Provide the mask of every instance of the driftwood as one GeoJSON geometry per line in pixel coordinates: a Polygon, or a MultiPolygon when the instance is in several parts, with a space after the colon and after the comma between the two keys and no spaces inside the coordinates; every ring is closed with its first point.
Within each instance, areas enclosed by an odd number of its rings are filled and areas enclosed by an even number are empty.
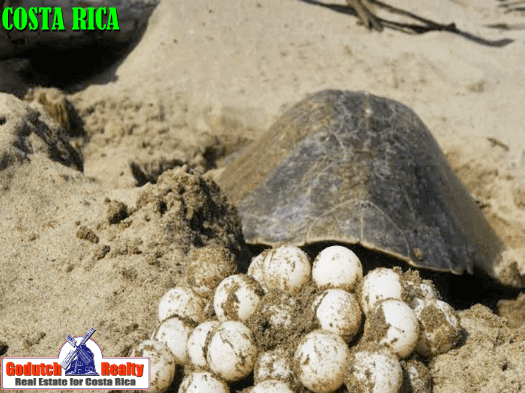
{"type": "MultiPolygon", "coordinates": [[[[15,57],[24,57],[36,49],[40,50],[47,48],[55,50],[70,49],[76,49],[88,46],[98,45],[109,46],[121,46],[135,41],[141,36],[147,25],[148,18],[160,0],[0,0],[0,10],[10,7],[16,8],[21,7],[27,11],[31,7],[61,7],[65,30],[42,30],[42,13],[36,14],[40,26],[35,30],[18,30],[14,27],[8,32],[0,22],[0,59],[7,59],[15,57]],[[119,30],[83,30],[73,31],[73,14],[72,7],[116,7],[119,30]]],[[[49,23],[52,27],[54,13],[49,14],[49,23]]],[[[107,16],[104,19],[107,24],[107,16]]]]}
{"type": "Polygon", "coordinates": [[[499,7],[505,9],[505,13],[514,12],[524,12],[525,10],[525,0],[498,0],[500,4],[499,3],[499,7]]]}
{"type": "Polygon", "coordinates": [[[376,16],[374,7],[369,0],[346,0],[347,4],[354,9],[362,24],[372,30],[376,30],[380,32],[383,30],[383,26],[379,20],[376,16]]]}

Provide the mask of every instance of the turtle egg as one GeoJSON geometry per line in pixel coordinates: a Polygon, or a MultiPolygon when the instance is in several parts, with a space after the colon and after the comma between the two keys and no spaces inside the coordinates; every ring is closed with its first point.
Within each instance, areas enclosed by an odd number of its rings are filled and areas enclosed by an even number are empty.
{"type": "Polygon", "coordinates": [[[388,350],[384,349],[379,351],[367,350],[363,350],[355,352],[351,354],[345,384],[349,392],[372,393],[398,393],[401,388],[403,380],[402,368],[397,357],[388,350]]]}
{"type": "Polygon", "coordinates": [[[247,391],[250,393],[294,393],[290,386],[284,382],[277,380],[266,380],[256,385],[247,391]]]}
{"type": "Polygon", "coordinates": [[[266,285],[264,282],[264,261],[266,257],[271,250],[266,250],[259,254],[259,255],[252,259],[247,271],[247,275],[252,277],[259,282],[264,291],[267,291],[266,285]]]}
{"type": "Polygon", "coordinates": [[[400,362],[403,371],[404,381],[404,388],[403,392],[426,393],[430,393],[433,391],[432,384],[432,379],[430,371],[421,361],[414,359],[400,362]]]}
{"type": "Polygon", "coordinates": [[[329,331],[323,330],[314,330],[302,338],[296,350],[294,357],[294,366],[300,381],[308,389],[316,393],[326,393],[335,391],[344,383],[344,376],[348,363],[350,352],[346,344],[340,336],[329,331]]]}
{"type": "Polygon", "coordinates": [[[409,270],[403,274],[405,287],[409,298],[411,307],[415,309],[418,305],[432,299],[440,299],[440,295],[438,291],[434,285],[430,280],[423,280],[419,277],[419,273],[417,271],[409,270]]]}
{"type": "Polygon", "coordinates": [[[186,267],[187,275],[186,281],[199,296],[207,297],[213,295],[214,290],[222,280],[230,275],[235,273],[237,269],[234,257],[230,251],[224,247],[212,244],[202,247],[192,249],[188,255],[186,267]]]}
{"type": "Polygon", "coordinates": [[[419,285],[421,296],[426,300],[435,299],[439,299],[440,297],[439,293],[435,287],[431,282],[424,281],[419,285]]]}
{"type": "Polygon", "coordinates": [[[166,345],[172,352],[178,364],[186,364],[188,361],[187,345],[188,337],[194,328],[194,325],[188,322],[182,320],[176,317],[174,317],[164,321],[157,330],[156,339],[166,345]]]}
{"type": "Polygon", "coordinates": [[[349,291],[353,290],[354,286],[363,278],[363,269],[360,260],[350,249],[340,246],[331,246],[321,251],[316,258],[313,264],[312,271],[312,279],[319,289],[337,288],[349,291]]]}
{"type": "Polygon", "coordinates": [[[242,274],[236,274],[228,277],[222,281],[216,289],[214,299],[214,309],[217,316],[220,321],[235,320],[245,321],[253,315],[264,293],[259,283],[252,277],[242,274]]]}
{"type": "Polygon", "coordinates": [[[183,381],[179,389],[179,393],[229,393],[229,388],[225,383],[218,379],[212,374],[208,372],[195,372],[186,376],[183,381]]]}
{"type": "Polygon", "coordinates": [[[253,369],[257,355],[257,350],[250,329],[240,322],[236,321],[227,321],[219,324],[212,334],[211,338],[207,346],[207,362],[211,370],[218,375],[228,381],[237,381],[246,377],[253,369]]]}
{"type": "Polygon", "coordinates": [[[253,317],[247,323],[252,329],[256,338],[259,347],[265,350],[270,350],[281,344],[289,343],[291,335],[295,333],[298,323],[297,318],[300,318],[298,309],[299,305],[297,297],[286,292],[270,290],[262,299],[253,317]]]}
{"type": "Polygon", "coordinates": [[[175,359],[170,349],[162,343],[155,340],[145,340],[138,346],[134,353],[134,356],[139,357],[149,357],[150,361],[150,387],[148,392],[154,393],[158,393],[166,391],[172,383],[175,377],[176,365],[175,359]]]}
{"type": "Polygon", "coordinates": [[[315,312],[322,329],[331,331],[341,336],[345,342],[349,342],[358,332],[360,328],[362,316],[360,307],[354,295],[340,289],[329,289],[318,295],[314,301],[313,306],[315,312]]]}
{"type": "Polygon", "coordinates": [[[382,268],[376,268],[365,276],[363,280],[363,284],[361,292],[361,305],[363,311],[366,315],[369,311],[373,311],[374,307],[383,300],[390,299],[395,299],[402,300],[403,290],[400,275],[392,269],[382,268]]]}
{"type": "Polygon", "coordinates": [[[188,318],[192,320],[196,323],[201,323],[204,319],[204,309],[205,305],[203,299],[194,293],[192,289],[184,287],[176,287],[169,290],[161,299],[159,303],[158,313],[160,322],[161,322],[173,316],[177,316],[183,319],[188,318]]]}
{"type": "Polygon", "coordinates": [[[419,291],[418,296],[414,297],[411,302],[411,306],[415,309],[419,306],[424,304],[431,300],[439,300],[440,296],[437,290],[434,286],[427,283],[421,283],[419,287],[419,291]]]}
{"type": "Polygon", "coordinates": [[[433,356],[445,353],[454,347],[459,342],[462,337],[462,329],[460,325],[454,309],[447,303],[443,301],[434,299],[420,304],[414,310],[422,329],[416,351],[423,356],[433,356]]]}
{"type": "Polygon", "coordinates": [[[207,367],[205,348],[206,342],[208,337],[215,327],[219,325],[219,322],[215,321],[206,321],[195,328],[191,333],[188,338],[187,347],[189,358],[192,364],[203,369],[207,367]]]}
{"type": "Polygon", "coordinates": [[[402,358],[409,356],[413,351],[418,343],[419,333],[419,323],[415,313],[409,305],[402,301],[394,299],[389,299],[380,303],[376,308],[374,312],[370,314],[366,321],[365,328],[365,335],[369,341],[373,341],[385,345],[391,349],[393,353],[402,358]]]}
{"type": "Polygon", "coordinates": [[[264,260],[263,268],[264,270],[264,282],[269,289],[279,289],[291,293],[295,293],[310,280],[311,274],[311,267],[308,256],[300,249],[294,246],[281,246],[271,250],[264,260]]]}
{"type": "Polygon", "coordinates": [[[279,380],[288,383],[292,386],[297,387],[301,386],[298,379],[292,368],[291,356],[289,352],[283,348],[279,348],[262,353],[260,353],[255,364],[254,371],[254,380],[257,384],[267,380],[279,380]]]}

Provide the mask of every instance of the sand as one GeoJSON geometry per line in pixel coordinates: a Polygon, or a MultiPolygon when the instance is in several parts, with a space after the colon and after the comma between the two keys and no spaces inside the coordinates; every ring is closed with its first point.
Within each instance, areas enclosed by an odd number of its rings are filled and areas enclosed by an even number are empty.
{"type": "MultiPolygon", "coordinates": [[[[327,88],[365,91],[400,101],[415,110],[442,147],[456,173],[476,199],[506,248],[496,271],[501,282],[520,288],[525,284],[525,154],[523,92],[525,82],[523,13],[507,12],[492,0],[390,0],[388,4],[446,26],[454,22],[458,32],[435,31],[413,35],[387,28],[381,33],[367,31],[353,15],[312,2],[292,0],[164,1],[154,10],[145,34],[127,58],[104,73],[74,85],[66,96],[56,91],[38,92],[24,102],[10,95],[0,95],[0,354],[8,356],[53,356],[68,334],[80,335],[95,326],[95,337],[107,356],[125,356],[157,327],[157,302],[167,289],[185,281],[187,255],[208,245],[239,255],[241,239],[239,218],[213,181],[213,175],[227,164],[229,158],[260,136],[285,110],[310,93],[327,88]],[[500,22],[516,28],[508,30],[486,27],[500,22]],[[144,184],[169,168],[154,184],[144,184]]],[[[436,392],[525,392],[523,296],[501,303],[500,316],[480,304],[459,313],[467,336],[462,346],[434,359],[429,366],[436,392]]],[[[16,68],[3,62],[0,68],[0,88],[23,96],[28,85],[16,73],[16,68]]],[[[380,8],[379,15],[387,20],[408,21],[380,8]]]]}

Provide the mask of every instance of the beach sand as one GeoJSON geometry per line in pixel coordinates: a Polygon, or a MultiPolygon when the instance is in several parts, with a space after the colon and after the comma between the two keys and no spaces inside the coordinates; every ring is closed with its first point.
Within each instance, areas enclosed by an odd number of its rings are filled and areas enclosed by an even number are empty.
{"type": "MultiPolygon", "coordinates": [[[[525,285],[525,141],[524,134],[525,39],[522,31],[486,27],[495,24],[523,25],[524,14],[504,12],[494,0],[390,0],[388,4],[443,25],[455,23],[456,32],[444,31],[410,34],[386,27],[382,33],[367,31],[352,14],[314,2],[292,0],[164,1],[154,10],[143,38],[124,60],[110,69],[73,87],[69,94],[40,89],[24,103],[13,96],[0,95],[0,315],[0,353],[4,356],[54,356],[68,334],[82,335],[93,326],[97,331],[93,337],[107,356],[126,356],[157,327],[157,303],[166,290],[185,281],[185,261],[190,251],[211,244],[238,255],[241,241],[240,220],[212,179],[227,163],[228,158],[259,137],[285,110],[309,94],[324,89],[363,91],[397,100],[413,109],[433,133],[456,173],[481,206],[485,216],[506,247],[495,273],[501,282],[515,288],[525,285]],[[141,185],[169,167],[156,184],[141,185]],[[68,145],[68,141],[81,153],[82,161],[68,145]],[[60,131],[59,122],[69,128],[69,135],[60,131]],[[74,109],[67,116],[68,101],[74,109]]],[[[508,299],[492,311],[481,304],[459,312],[467,336],[462,346],[432,360],[429,365],[436,392],[525,392],[525,331],[522,295],[518,300],[508,299]]],[[[7,67],[0,70],[0,87],[23,93],[27,86],[7,67]]],[[[388,20],[410,21],[378,7],[379,16],[388,20]]]]}

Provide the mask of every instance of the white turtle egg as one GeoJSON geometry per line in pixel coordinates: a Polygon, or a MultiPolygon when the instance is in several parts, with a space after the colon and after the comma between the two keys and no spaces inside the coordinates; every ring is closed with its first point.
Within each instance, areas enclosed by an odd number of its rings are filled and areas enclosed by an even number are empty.
{"type": "Polygon", "coordinates": [[[266,257],[271,250],[266,250],[261,253],[252,259],[247,271],[247,274],[257,280],[265,292],[267,290],[266,285],[264,282],[264,261],[266,257]]]}
{"type": "Polygon", "coordinates": [[[298,379],[292,368],[291,354],[286,350],[282,348],[279,348],[259,354],[254,369],[254,380],[257,384],[267,380],[279,380],[288,383],[294,387],[299,387],[300,384],[298,379]]]}
{"type": "Polygon", "coordinates": [[[420,335],[418,344],[416,349],[418,353],[424,356],[434,356],[445,353],[454,347],[462,339],[462,329],[454,309],[447,303],[443,301],[434,299],[425,302],[416,307],[415,313],[420,323],[422,329],[420,335]]]}
{"type": "Polygon", "coordinates": [[[425,304],[431,300],[439,300],[440,296],[436,288],[432,285],[422,282],[419,287],[420,289],[419,296],[414,297],[411,302],[412,309],[414,309],[421,305],[425,304]]]}
{"type": "Polygon", "coordinates": [[[206,321],[195,328],[188,337],[187,346],[189,358],[192,364],[203,369],[207,368],[207,363],[205,351],[205,347],[207,339],[215,327],[219,325],[219,322],[215,321],[206,321]]]}
{"type": "Polygon", "coordinates": [[[161,299],[159,303],[158,313],[160,322],[174,316],[182,318],[188,318],[192,320],[196,323],[201,323],[204,319],[204,310],[205,304],[203,299],[194,293],[192,289],[184,287],[176,287],[169,290],[161,299]]]}
{"type": "Polygon", "coordinates": [[[410,306],[415,309],[419,305],[429,300],[434,299],[440,299],[440,294],[436,288],[430,280],[422,280],[417,272],[409,270],[404,275],[404,281],[408,295],[410,306]]]}
{"type": "Polygon", "coordinates": [[[365,335],[372,341],[385,345],[391,349],[393,353],[401,358],[405,358],[411,354],[415,348],[417,344],[419,336],[419,322],[412,308],[406,303],[402,301],[394,299],[387,299],[379,304],[373,313],[368,316],[365,327],[365,335]]]}
{"type": "Polygon", "coordinates": [[[173,382],[175,376],[176,366],[176,362],[171,350],[162,343],[155,340],[146,340],[139,344],[133,355],[139,357],[149,357],[150,361],[150,387],[148,392],[159,393],[166,391],[173,382]]]}
{"type": "Polygon", "coordinates": [[[345,384],[349,392],[372,393],[396,393],[400,392],[403,380],[402,368],[397,357],[388,350],[384,349],[379,351],[367,350],[363,350],[352,353],[350,357],[349,365],[347,375],[345,379],[345,384]]]}
{"type": "Polygon", "coordinates": [[[243,323],[236,321],[221,322],[213,332],[207,347],[207,362],[211,370],[218,375],[228,381],[237,381],[246,377],[253,369],[257,355],[257,349],[255,345],[252,333],[243,323]]]}
{"type": "Polygon", "coordinates": [[[223,280],[216,289],[214,299],[214,309],[217,316],[220,321],[235,320],[245,321],[253,315],[264,293],[259,283],[252,277],[242,274],[238,274],[227,277],[223,280]]]}
{"type": "Polygon", "coordinates": [[[179,393],[229,393],[229,389],[227,384],[218,379],[212,374],[208,372],[193,372],[185,377],[179,389],[179,393]]]}
{"type": "Polygon", "coordinates": [[[363,280],[363,284],[361,292],[361,305],[363,311],[366,315],[369,311],[373,311],[374,307],[382,301],[388,299],[395,299],[402,300],[403,290],[400,275],[392,269],[382,268],[376,268],[365,276],[363,280]]]}
{"type": "Polygon", "coordinates": [[[327,393],[332,392],[339,388],[344,382],[344,376],[347,366],[350,354],[348,347],[340,336],[332,332],[319,329],[311,332],[302,338],[296,350],[294,357],[294,366],[300,381],[308,389],[316,393],[327,393]]]}
{"type": "Polygon", "coordinates": [[[354,295],[341,289],[330,289],[323,292],[317,296],[313,303],[313,307],[322,329],[331,331],[341,336],[345,342],[349,342],[358,332],[361,325],[362,315],[360,307],[354,295]]]}
{"type": "Polygon", "coordinates": [[[279,289],[291,293],[295,293],[310,280],[311,274],[311,267],[308,256],[300,248],[293,246],[281,246],[271,250],[264,260],[263,268],[264,270],[264,282],[269,289],[279,289]]]}
{"type": "Polygon", "coordinates": [[[331,246],[321,251],[316,258],[313,264],[312,271],[312,278],[317,287],[321,289],[337,288],[349,291],[353,290],[358,282],[363,279],[363,269],[360,261],[353,251],[345,247],[339,246],[331,246]]]}
{"type": "Polygon", "coordinates": [[[182,320],[177,317],[173,317],[164,321],[157,330],[156,337],[157,340],[165,344],[172,352],[176,360],[177,364],[186,364],[188,361],[187,345],[188,337],[195,327],[190,323],[182,320]]]}
{"type": "Polygon", "coordinates": [[[435,299],[439,300],[441,298],[440,297],[439,293],[435,287],[432,283],[427,281],[423,281],[419,286],[423,299],[428,300],[435,299]]]}
{"type": "Polygon", "coordinates": [[[282,381],[276,380],[266,380],[256,385],[247,391],[250,393],[294,393],[295,391],[291,389],[289,385],[282,381]]]}

